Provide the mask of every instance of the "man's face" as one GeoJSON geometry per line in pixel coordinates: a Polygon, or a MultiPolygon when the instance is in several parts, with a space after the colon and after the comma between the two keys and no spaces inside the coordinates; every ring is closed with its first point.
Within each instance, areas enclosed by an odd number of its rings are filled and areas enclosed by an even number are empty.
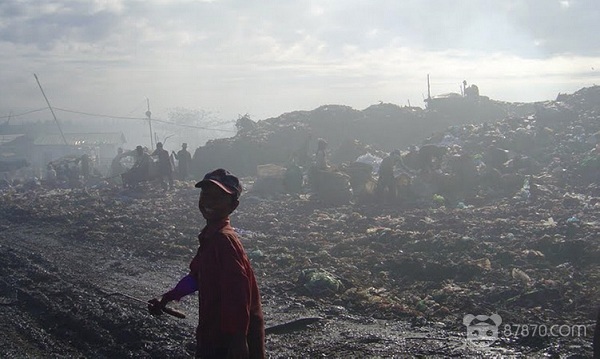
{"type": "Polygon", "coordinates": [[[238,202],[233,200],[232,196],[224,191],[219,186],[209,181],[208,183],[204,184],[201,191],[199,199],[199,209],[203,216],[208,221],[218,221],[228,216],[237,206],[238,202]]]}

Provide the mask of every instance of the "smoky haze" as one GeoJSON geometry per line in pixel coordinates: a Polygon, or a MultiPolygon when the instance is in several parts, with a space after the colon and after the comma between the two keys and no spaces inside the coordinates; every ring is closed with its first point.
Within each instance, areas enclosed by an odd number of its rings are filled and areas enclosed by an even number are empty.
{"type": "MultiPolygon", "coordinates": [[[[426,95],[426,75],[430,73],[432,94],[457,92],[464,78],[483,87],[486,95],[498,100],[527,102],[553,99],[560,92],[571,92],[598,82],[600,40],[595,35],[600,11],[594,1],[513,1],[493,2],[459,1],[452,2],[382,1],[376,3],[335,1],[324,3],[267,1],[251,5],[244,1],[136,1],[11,1],[0,3],[0,115],[4,119],[46,106],[32,75],[37,72],[53,106],[67,110],[118,117],[145,118],[146,99],[150,100],[152,117],[169,122],[172,109],[182,108],[211,114],[210,120],[200,122],[198,126],[232,129],[231,122],[245,114],[258,121],[296,110],[311,110],[326,104],[345,105],[360,110],[379,102],[421,106],[426,95]]],[[[13,121],[53,120],[48,111],[29,116],[15,117],[13,121]]],[[[60,119],[98,122],[99,118],[58,112],[60,119]]],[[[140,130],[127,135],[129,142],[143,142],[143,124],[140,130]]],[[[159,136],[171,136],[173,129],[165,129],[159,136]]],[[[226,132],[210,133],[205,137],[224,136],[226,132]]]]}

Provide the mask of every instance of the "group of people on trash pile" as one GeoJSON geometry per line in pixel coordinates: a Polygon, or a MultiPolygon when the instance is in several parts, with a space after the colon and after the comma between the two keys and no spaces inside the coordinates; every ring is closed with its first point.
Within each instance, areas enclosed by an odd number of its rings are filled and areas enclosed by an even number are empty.
{"type": "Polygon", "coordinates": [[[53,188],[74,188],[81,187],[87,184],[92,184],[102,179],[102,175],[94,163],[98,161],[87,153],[79,156],[67,156],[57,160],[50,162],[46,165],[45,174],[42,178],[38,173],[29,175],[23,174],[12,179],[5,173],[3,178],[0,182],[0,189],[7,189],[12,187],[21,185],[25,190],[34,189],[41,186],[45,186],[53,188]]]}
{"type": "Polygon", "coordinates": [[[187,144],[183,143],[181,148],[178,152],[172,151],[170,155],[163,147],[163,143],[158,142],[155,150],[151,152],[146,148],[139,145],[133,150],[127,151],[118,147],[117,154],[111,162],[107,175],[102,174],[97,165],[97,158],[93,159],[90,155],[86,154],[79,156],[69,156],[47,163],[45,176],[41,180],[35,179],[35,186],[45,186],[53,188],[74,188],[98,185],[104,182],[121,185],[125,187],[134,187],[141,182],[153,180],[158,180],[163,189],[172,189],[175,175],[178,180],[187,180],[189,176],[189,170],[192,160],[192,156],[187,150],[187,144]]]}
{"type": "MultiPolygon", "coordinates": [[[[349,165],[333,166],[328,162],[328,143],[323,139],[319,139],[312,163],[308,168],[301,168],[293,161],[288,167],[283,180],[286,191],[290,193],[300,193],[305,179],[308,186],[317,198],[331,196],[331,192],[350,191],[355,199],[380,203],[411,204],[427,203],[431,204],[460,206],[467,202],[476,203],[482,194],[493,197],[513,196],[526,201],[533,201],[539,194],[537,182],[542,166],[532,157],[503,148],[494,141],[478,153],[471,154],[458,144],[427,143],[421,146],[410,146],[404,152],[397,148],[381,157],[371,156],[362,156],[349,165]],[[341,180],[327,180],[336,176],[341,180]]],[[[560,155],[556,155],[549,167],[545,168],[549,177],[543,181],[562,187],[566,181],[568,165],[560,155]]],[[[584,162],[597,163],[593,181],[600,182],[600,140],[586,155],[584,162]]]]}
{"type": "Polygon", "coordinates": [[[73,158],[62,159],[58,161],[48,163],[46,180],[48,184],[61,186],[78,187],[91,180],[100,176],[100,175],[93,165],[94,162],[88,154],[84,154],[80,156],[73,158]]]}
{"type": "Polygon", "coordinates": [[[111,178],[120,177],[124,187],[134,187],[140,182],[157,179],[164,190],[173,189],[174,174],[180,180],[187,180],[189,175],[189,169],[193,158],[187,148],[187,143],[183,143],[181,149],[177,152],[171,150],[171,154],[164,148],[163,143],[158,142],[154,151],[150,153],[147,149],[139,145],[133,151],[125,152],[120,148],[117,155],[112,161],[110,174],[111,178]],[[133,165],[128,169],[122,164],[122,159],[129,156],[134,158],[133,165]],[[177,166],[174,164],[177,160],[177,166]]]}
{"type": "Polygon", "coordinates": [[[68,155],[47,163],[45,171],[42,175],[28,175],[24,173],[13,175],[4,172],[0,181],[0,189],[20,188],[24,190],[34,189],[39,187],[54,188],[79,188],[84,187],[121,186],[128,188],[137,187],[138,183],[157,180],[164,190],[173,189],[175,178],[182,181],[189,179],[192,156],[187,149],[187,143],[183,143],[178,151],[169,152],[163,148],[163,143],[158,142],[154,151],[150,151],[145,147],[139,145],[133,150],[127,151],[118,147],[117,154],[112,160],[107,170],[103,170],[98,158],[85,153],[81,155],[68,155]]]}

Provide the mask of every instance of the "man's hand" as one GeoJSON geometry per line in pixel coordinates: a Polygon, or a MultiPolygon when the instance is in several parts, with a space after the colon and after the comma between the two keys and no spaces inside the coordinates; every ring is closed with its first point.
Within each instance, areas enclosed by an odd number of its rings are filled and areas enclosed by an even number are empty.
{"type": "Polygon", "coordinates": [[[153,315],[161,315],[167,303],[162,300],[159,301],[157,298],[154,298],[148,301],[148,308],[149,312],[153,315]]]}

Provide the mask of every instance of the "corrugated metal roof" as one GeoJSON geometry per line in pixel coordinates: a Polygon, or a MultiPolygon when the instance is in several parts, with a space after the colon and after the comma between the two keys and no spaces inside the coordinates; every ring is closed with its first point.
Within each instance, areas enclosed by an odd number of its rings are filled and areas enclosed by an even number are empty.
{"type": "Polygon", "coordinates": [[[439,99],[461,98],[465,97],[457,93],[444,93],[446,94],[442,94],[432,97],[435,99],[439,99]]]}
{"type": "Polygon", "coordinates": [[[9,143],[20,137],[25,136],[24,134],[4,134],[0,135],[0,145],[8,144],[9,143]]]}
{"type": "MultiPolygon", "coordinates": [[[[68,145],[75,146],[84,146],[107,145],[121,145],[126,142],[125,137],[122,133],[65,133],[64,136],[68,145]]],[[[50,134],[37,137],[34,141],[34,145],[64,145],[65,142],[60,134],[50,134]]]]}

